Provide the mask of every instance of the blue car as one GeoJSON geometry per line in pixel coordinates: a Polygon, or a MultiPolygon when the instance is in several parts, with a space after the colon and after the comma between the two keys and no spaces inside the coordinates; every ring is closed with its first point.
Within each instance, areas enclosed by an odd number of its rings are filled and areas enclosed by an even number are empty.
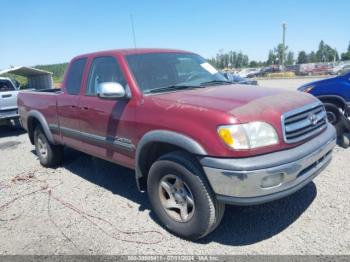
{"type": "Polygon", "coordinates": [[[345,132],[350,132],[350,71],[336,77],[317,81],[306,84],[302,86],[297,90],[309,93],[315,96],[323,102],[327,112],[327,116],[330,123],[332,123],[336,127],[338,136],[340,136],[345,132]]]}

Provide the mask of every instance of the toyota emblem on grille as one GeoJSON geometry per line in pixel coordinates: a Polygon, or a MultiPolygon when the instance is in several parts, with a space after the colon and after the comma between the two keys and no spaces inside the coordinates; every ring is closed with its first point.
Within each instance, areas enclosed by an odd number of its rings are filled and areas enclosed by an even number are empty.
{"type": "Polygon", "coordinates": [[[317,115],[315,114],[310,114],[308,117],[308,118],[312,125],[316,125],[318,121],[317,115]]]}

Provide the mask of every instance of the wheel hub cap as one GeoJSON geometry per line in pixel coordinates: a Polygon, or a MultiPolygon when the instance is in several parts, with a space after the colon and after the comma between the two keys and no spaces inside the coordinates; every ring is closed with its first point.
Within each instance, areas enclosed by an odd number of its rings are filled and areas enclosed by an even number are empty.
{"type": "Polygon", "coordinates": [[[332,112],[327,112],[327,116],[328,120],[331,124],[334,124],[336,121],[336,117],[334,113],[332,112]]]}
{"type": "Polygon", "coordinates": [[[159,187],[159,195],[161,204],[165,211],[170,217],[176,221],[181,222],[185,222],[189,221],[192,217],[194,213],[195,208],[194,199],[192,193],[186,183],[178,176],[170,174],[165,176],[160,180],[159,187]]]}
{"type": "Polygon", "coordinates": [[[46,144],[41,137],[38,137],[38,149],[41,156],[45,158],[47,155],[47,146],[46,144]]]}

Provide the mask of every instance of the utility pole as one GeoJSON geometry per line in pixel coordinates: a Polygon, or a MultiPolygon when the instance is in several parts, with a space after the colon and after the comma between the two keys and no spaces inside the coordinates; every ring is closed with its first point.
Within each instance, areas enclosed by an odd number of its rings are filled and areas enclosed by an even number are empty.
{"type": "Polygon", "coordinates": [[[282,44],[282,59],[281,63],[282,67],[282,71],[284,71],[285,67],[284,65],[285,63],[285,38],[286,26],[286,22],[283,22],[282,26],[283,28],[282,44]]]}

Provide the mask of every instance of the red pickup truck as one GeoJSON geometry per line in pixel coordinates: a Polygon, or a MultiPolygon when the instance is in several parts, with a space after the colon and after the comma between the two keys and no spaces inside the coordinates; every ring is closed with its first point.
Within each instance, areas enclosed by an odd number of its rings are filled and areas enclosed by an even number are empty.
{"type": "Polygon", "coordinates": [[[324,108],[320,101],[308,94],[229,83],[218,71],[197,54],[176,50],[154,49],[126,49],[93,53],[76,57],[69,64],[61,90],[23,91],[18,95],[18,104],[21,123],[28,132],[30,141],[34,144],[41,164],[48,167],[59,164],[63,157],[63,147],[67,146],[106,160],[134,169],[137,184],[140,191],[147,191],[154,212],[165,227],[176,235],[189,239],[199,239],[214,230],[219,224],[224,214],[225,204],[242,205],[253,205],[275,200],[289,195],[306,185],[327,166],[330,161],[336,137],[334,128],[328,124],[324,108]]]}

